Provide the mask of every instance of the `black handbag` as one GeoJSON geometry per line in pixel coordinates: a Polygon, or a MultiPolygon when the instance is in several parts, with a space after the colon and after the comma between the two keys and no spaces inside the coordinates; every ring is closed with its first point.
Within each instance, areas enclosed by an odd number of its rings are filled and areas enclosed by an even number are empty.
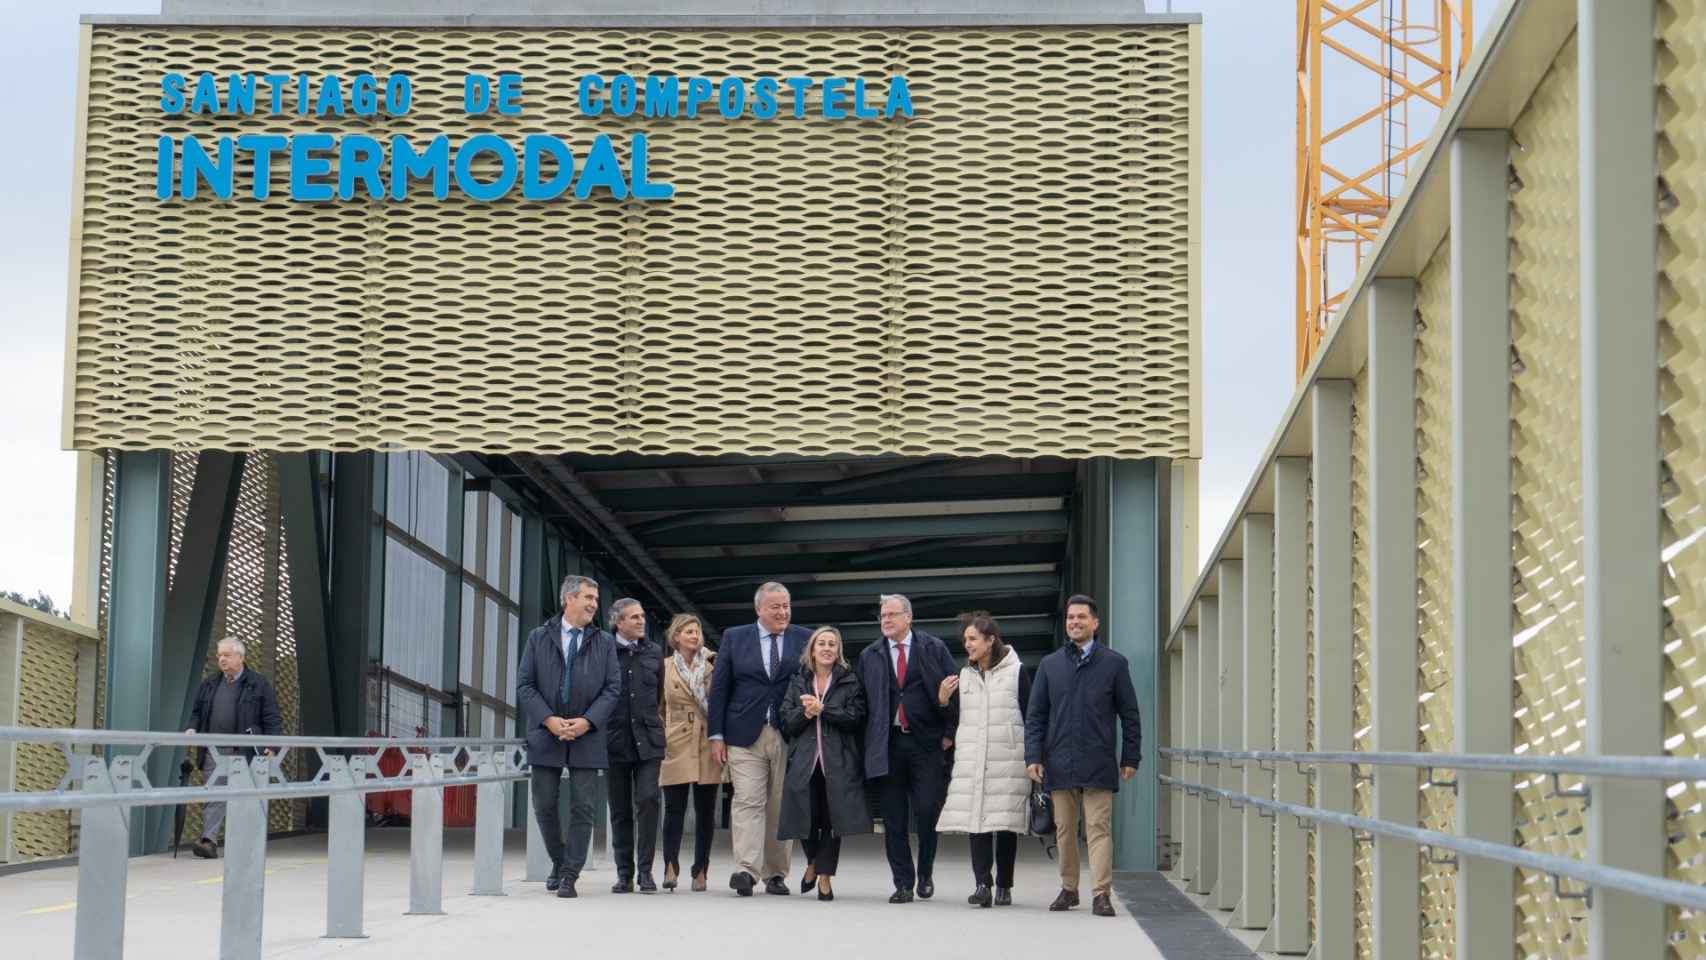
{"type": "Polygon", "coordinates": [[[1049,836],[1054,834],[1056,829],[1051,796],[1041,785],[1032,784],[1028,798],[1027,809],[1029,833],[1038,836],[1049,836]]]}

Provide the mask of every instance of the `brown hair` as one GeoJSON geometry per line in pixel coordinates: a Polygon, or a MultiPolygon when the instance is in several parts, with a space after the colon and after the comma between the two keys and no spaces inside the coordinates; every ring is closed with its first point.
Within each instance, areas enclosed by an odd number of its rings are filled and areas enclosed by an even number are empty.
{"type": "Polygon", "coordinates": [[[850,669],[845,652],[845,643],[841,633],[835,626],[824,625],[817,628],[813,631],[808,641],[804,646],[800,659],[800,663],[803,668],[811,669],[814,663],[813,658],[813,652],[818,638],[826,634],[833,635],[836,639],[838,651],[837,658],[837,665],[844,669],[850,669]]]}
{"type": "Polygon", "coordinates": [[[1001,637],[998,623],[988,612],[980,610],[962,614],[959,619],[961,638],[968,627],[976,630],[991,641],[991,649],[986,661],[989,670],[1005,660],[1009,647],[1001,637]]]}
{"type": "Polygon", "coordinates": [[[697,615],[689,613],[680,613],[673,617],[665,632],[665,639],[671,650],[675,650],[678,635],[689,625],[698,625],[702,636],[701,648],[705,650],[704,624],[697,615]]]}

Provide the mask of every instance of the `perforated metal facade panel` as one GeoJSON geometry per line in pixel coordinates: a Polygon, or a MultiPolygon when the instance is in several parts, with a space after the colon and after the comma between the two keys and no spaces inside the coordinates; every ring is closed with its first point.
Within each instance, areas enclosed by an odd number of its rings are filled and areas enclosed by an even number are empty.
{"type": "Polygon", "coordinates": [[[363,449],[394,446],[439,451],[1191,456],[1190,27],[1178,26],[814,29],[479,29],[231,28],[96,25],[90,34],[65,442],[77,448],[363,449]],[[286,200],[287,164],[275,164],[272,198],[155,200],[153,143],[158,135],[338,132],[339,127],[381,138],[554,133],[574,145],[646,131],[652,179],[673,182],[677,196],[665,201],[473,201],[462,197],[309,203],[286,200]],[[807,118],[586,119],[575,106],[581,75],[908,76],[917,116],[860,122],[807,118]],[[400,118],[164,116],[157,101],[163,72],[410,73],[416,105],[400,118]],[[463,72],[525,74],[524,114],[469,118],[459,106],[463,72]]]}

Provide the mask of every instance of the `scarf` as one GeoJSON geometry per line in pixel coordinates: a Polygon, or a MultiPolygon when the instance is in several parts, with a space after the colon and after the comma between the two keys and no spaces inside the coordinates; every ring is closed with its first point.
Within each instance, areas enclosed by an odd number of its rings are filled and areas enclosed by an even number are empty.
{"type": "Polygon", "coordinates": [[[671,655],[678,674],[691,691],[702,713],[708,716],[708,705],[709,663],[702,646],[696,653],[691,664],[678,652],[671,655]]]}

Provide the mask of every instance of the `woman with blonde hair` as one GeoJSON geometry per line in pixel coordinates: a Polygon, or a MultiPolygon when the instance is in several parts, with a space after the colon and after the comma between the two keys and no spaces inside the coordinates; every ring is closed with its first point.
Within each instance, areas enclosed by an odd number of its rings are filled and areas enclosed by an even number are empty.
{"type": "Polygon", "coordinates": [[[690,874],[693,891],[704,892],[714,834],[716,801],[724,770],[713,756],[708,738],[707,709],[714,654],[704,648],[704,624],[693,614],[676,614],[664,634],[672,653],[663,663],[663,717],[666,745],[659,776],[665,803],[663,850],[665,890],[675,890],[680,870],[679,856],[690,798],[695,816],[695,855],[690,874]]]}
{"type": "Polygon", "coordinates": [[[873,826],[867,809],[863,785],[863,764],[858,738],[866,718],[867,704],[863,686],[845,661],[840,632],[832,626],[817,627],[804,649],[800,664],[777,711],[788,751],[777,839],[800,839],[808,861],[801,883],[802,894],[817,885],[819,901],[834,900],[830,879],[836,872],[842,836],[871,832],[873,826]]]}

